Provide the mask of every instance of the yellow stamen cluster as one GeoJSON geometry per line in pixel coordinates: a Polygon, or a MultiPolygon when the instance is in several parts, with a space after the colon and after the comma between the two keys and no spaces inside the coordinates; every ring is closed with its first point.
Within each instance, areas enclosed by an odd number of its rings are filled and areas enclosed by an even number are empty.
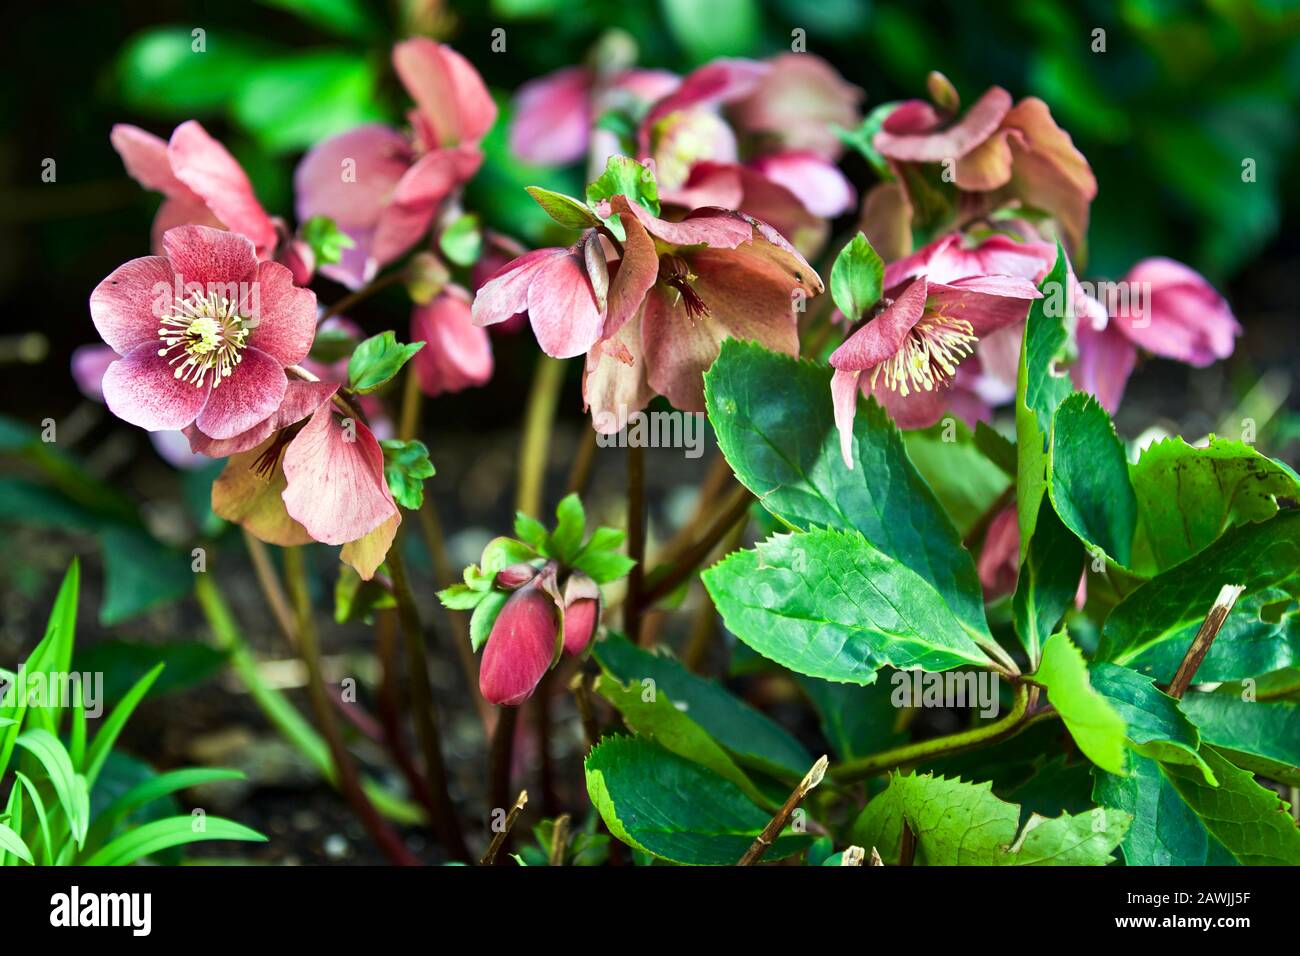
{"type": "Polygon", "coordinates": [[[212,291],[206,295],[196,290],[187,298],[176,298],[172,313],[162,319],[158,334],[163,344],[158,354],[165,357],[171,355],[169,363],[175,367],[174,376],[201,388],[210,381],[212,387],[217,387],[223,379],[228,378],[241,360],[249,333],[235,303],[212,291]]]}
{"type": "Polygon", "coordinates": [[[969,322],[936,313],[925,318],[912,328],[900,349],[892,356],[874,369],[870,385],[874,388],[878,379],[883,378],[886,387],[905,397],[911,392],[931,391],[952,381],[961,360],[971,354],[977,339],[969,322]]]}

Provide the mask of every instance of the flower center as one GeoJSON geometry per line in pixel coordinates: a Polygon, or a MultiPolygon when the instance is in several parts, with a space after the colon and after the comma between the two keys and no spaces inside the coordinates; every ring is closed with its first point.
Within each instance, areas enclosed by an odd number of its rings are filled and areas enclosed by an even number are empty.
{"type": "Polygon", "coordinates": [[[211,372],[211,387],[217,387],[223,379],[230,376],[235,366],[240,363],[250,329],[246,327],[244,317],[239,314],[236,303],[211,291],[205,296],[196,290],[187,298],[176,297],[171,314],[162,319],[158,332],[163,346],[157,354],[168,357],[176,378],[187,381],[200,388],[204,386],[211,372]]]}
{"type": "Polygon", "coordinates": [[[697,276],[691,273],[685,260],[679,256],[670,254],[660,257],[660,279],[678,292],[680,299],[684,304],[689,318],[693,320],[709,314],[709,309],[692,285],[697,276]]]}
{"type": "Polygon", "coordinates": [[[925,318],[911,329],[903,345],[893,356],[875,367],[870,384],[874,388],[878,379],[882,377],[886,387],[904,397],[913,391],[931,391],[950,383],[961,360],[971,354],[977,339],[969,322],[940,314],[936,314],[925,318]]]}

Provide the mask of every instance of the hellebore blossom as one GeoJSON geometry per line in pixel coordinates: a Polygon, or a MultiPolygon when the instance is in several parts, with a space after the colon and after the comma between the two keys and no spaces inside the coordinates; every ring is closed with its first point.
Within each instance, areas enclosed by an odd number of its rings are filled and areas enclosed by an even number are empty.
{"type": "Polygon", "coordinates": [[[1022,278],[995,275],[958,279],[948,283],[932,282],[923,276],[886,292],[882,311],[853,333],[829,358],[833,372],[831,390],[843,458],[852,469],[852,428],[859,392],[874,396],[890,413],[901,429],[926,428],[942,418],[959,364],[973,353],[981,337],[1024,320],[1031,300],[1042,297],[1031,281],[1022,278]]]}
{"type": "Polygon", "coordinates": [[[309,150],[295,172],[296,206],[300,220],[327,215],[355,244],[342,252],[339,263],[320,265],[321,273],[354,289],[368,282],[380,268],[404,254],[427,232],[443,199],[475,174],[483,157],[477,145],[495,121],[497,109],[476,70],[454,50],[423,37],[397,43],[392,54],[394,69],[417,107],[408,114],[411,130],[409,136],[379,124],[365,125],[328,139],[309,150]]]}
{"type": "Polygon", "coordinates": [[[229,439],[267,418],[281,403],[287,386],[286,367],[299,363],[309,352],[316,328],[316,301],[314,293],[294,285],[290,270],[275,262],[258,262],[253,243],[242,235],[192,224],[167,230],[162,241],[165,256],[140,257],[121,266],[99,284],[90,297],[90,313],[99,333],[121,358],[110,365],[102,381],[106,404],[118,417],[151,431],[182,429],[192,424],[213,439],[229,439]]]}
{"type": "Polygon", "coordinates": [[[1133,266],[1118,285],[1127,292],[1127,304],[1113,308],[1109,324],[1102,330],[1081,328],[1078,341],[1079,359],[1070,369],[1076,386],[1096,394],[1104,407],[1113,412],[1121,400],[1128,378],[1135,366],[1138,349],[1200,368],[1231,355],[1241,328],[1224,298],[1200,275],[1188,267],[1169,258],[1145,258],[1133,266]]]}
{"type": "Polygon", "coordinates": [[[484,384],[491,379],[493,371],[493,357],[488,333],[473,323],[470,296],[463,288],[448,284],[428,304],[416,306],[412,311],[410,342],[426,341],[427,347],[416,353],[412,360],[421,390],[430,397],[484,384]]]}

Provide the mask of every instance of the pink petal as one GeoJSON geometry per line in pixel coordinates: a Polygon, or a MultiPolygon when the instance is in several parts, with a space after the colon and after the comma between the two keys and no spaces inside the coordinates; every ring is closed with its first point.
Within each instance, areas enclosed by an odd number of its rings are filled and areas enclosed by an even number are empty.
{"type": "Polygon", "coordinates": [[[880,314],[869,320],[833,352],[828,361],[832,368],[845,371],[864,371],[872,368],[896,354],[903,345],[912,328],[919,322],[925,311],[928,289],[927,281],[922,278],[914,281],[899,293],[880,314]]]}
{"type": "Polygon", "coordinates": [[[478,290],[472,306],[473,321],[476,325],[487,326],[506,321],[516,315],[528,311],[528,288],[544,264],[552,258],[569,255],[569,250],[557,248],[544,248],[529,252],[511,261],[488,279],[478,290]]]}
{"type": "Polygon", "coordinates": [[[476,142],[483,137],[495,121],[497,109],[480,76],[471,64],[449,46],[438,44],[428,38],[417,37],[397,43],[392,54],[394,67],[403,84],[436,137],[436,142],[425,144],[429,147],[457,145],[462,142],[476,142]]]}
{"type": "Polygon", "coordinates": [[[575,573],[567,580],[564,591],[563,636],[564,652],[576,657],[584,652],[595,634],[600,617],[600,592],[594,581],[586,575],[575,573]]]}
{"type": "Polygon", "coordinates": [[[585,406],[590,409],[594,431],[603,434],[615,434],[624,427],[630,414],[646,407],[655,395],[646,380],[645,359],[642,343],[641,317],[639,312],[612,335],[595,344],[586,356],[583,392],[585,406]]]}
{"type": "Polygon", "coordinates": [[[264,420],[275,412],[284,397],[287,386],[287,378],[280,362],[257,348],[249,347],[242,351],[239,362],[230,376],[220,380],[220,384],[215,383],[207,403],[195,420],[196,427],[208,437],[220,440],[233,438],[264,420]]]}
{"type": "Polygon", "coordinates": [[[195,426],[188,427],[183,431],[193,451],[214,458],[228,457],[254,448],[271,435],[310,416],[338,390],[338,384],[331,382],[310,382],[290,377],[281,403],[274,413],[243,432],[228,439],[217,440],[206,435],[195,426]]]}
{"type": "Polygon", "coordinates": [[[372,432],[362,421],[351,419],[355,440],[348,440],[348,432],[330,403],[321,406],[290,444],[284,455],[283,467],[288,484],[282,496],[288,514],[303,525],[315,540],[328,544],[341,544],[361,538],[397,513],[388,491],[384,475],[382,451],[372,432]]]}
{"type": "Polygon", "coordinates": [[[1028,204],[1052,212],[1060,222],[1072,250],[1079,251],[1084,245],[1091,202],[1097,192],[1096,180],[1086,159],[1073,144],[1071,137],[1056,124],[1044,101],[1029,96],[1019,102],[1005,117],[1004,126],[1015,132],[1008,139],[1012,152],[1013,176],[1011,185],[1016,194],[1028,204]]]}
{"type": "MultiPolygon", "coordinates": [[[[889,158],[903,162],[937,163],[960,158],[985,141],[996,131],[1012,106],[1011,94],[999,87],[991,87],[959,121],[942,129],[930,132],[892,133],[898,126],[888,123],[875,137],[873,143],[876,149],[889,158]]],[[[909,128],[915,123],[909,115],[907,119],[909,128]]]]}
{"type": "Polygon", "coordinates": [[[870,385],[870,377],[865,375],[861,382],[863,394],[869,394],[887,410],[900,430],[926,429],[940,421],[948,410],[951,397],[955,390],[951,384],[939,386],[931,390],[910,390],[906,397],[886,387],[882,375],[873,390],[870,385]]]}
{"type": "Polygon", "coordinates": [[[247,284],[252,282],[257,273],[258,263],[253,243],[243,235],[202,226],[187,225],[171,229],[163,237],[164,250],[175,272],[181,277],[187,290],[196,284],[204,289],[226,290],[233,284],[247,284]]]}
{"type": "Polygon", "coordinates": [[[912,249],[912,234],[911,229],[912,209],[905,191],[898,182],[879,183],[871,189],[863,200],[859,221],[859,228],[886,262],[891,262],[907,255],[912,249]]]}
{"type": "Polygon", "coordinates": [[[827,218],[835,218],[852,208],[857,200],[852,186],[836,166],[816,153],[805,151],[780,153],[755,160],[752,167],[768,179],[790,191],[814,215],[827,218]]]}
{"type": "Polygon", "coordinates": [[[546,354],[556,358],[568,358],[585,353],[600,336],[604,318],[598,307],[582,256],[572,252],[544,259],[538,266],[528,287],[528,308],[531,324],[539,345],[546,354]]]}
{"type": "Polygon", "coordinates": [[[103,399],[102,381],[107,368],[120,357],[111,347],[104,345],[85,345],[75,349],[71,359],[71,372],[78,389],[89,399],[102,403],[103,399]]]}
{"type": "Polygon", "coordinates": [[[772,69],[768,64],[742,59],[718,59],[688,74],[672,93],[662,99],[646,114],[641,127],[644,136],[661,119],[671,113],[738,100],[752,93],[759,83],[772,69]]]}
{"type": "Polygon", "coordinates": [[[480,154],[459,149],[442,149],[425,154],[405,173],[395,186],[391,202],[382,208],[371,241],[371,255],[379,268],[394,261],[416,244],[428,231],[438,207],[449,193],[471,177],[482,159],[480,154]]]}
{"type": "Polygon", "coordinates": [[[527,699],[555,660],[558,625],[554,599],[542,589],[536,580],[512,593],[499,613],[486,643],[480,668],[480,691],[488,702],[502,706],[516,706],[527,699]]]}
{"type": "Polygon", "coordinates": [[[944,116],[927,100],[911,99],[902,102],[885,117],[882,126],[883,130],[895,136],[914,135],[923,135],[932,132],[943,123],[944,116]]]}
{"type": "Polygon", "coordinates": [[[287,485],[282,467],[275,466],[268,479],[257,468],[258,459],[270,451],[277,437],[269,437],[259,446],[231,457],[212,487],[211,502],[214,513],[226,520],[238,524],[261,541],[284,547],[291,547],[309,543],[313,540],[306,530],[288,515],[282,495],[287,485]]]}
{"type": "Polygon", "coordinates": [[[959,189],[966,191],[990,191],[1006,185],[1012,177],[1013,155],[1007,133],[996,133],[958,159],[955,164],[953,180],[959,189]]]}
{"type": "Polygon", "coordinates": [[[853,437],[853,424],[855,419],[861,372],[836,369],[832,375],[830,387],[835,421],[839,435],[842,458],[849,470],[854,468],[852,449],[853,437]]]}
{"type": "MultiPolygon", "coordinates": [[[[607,312],[603,334],[607,337],[613,335],[641,308],[646,296],[657,280],[659,265],[658,255],[653,241],[639,220],[634,216],[620,216],[626,236],[623,246],[623,254],[612,277],[607,302],[607,312]]],[[[613,205],[616,210],[626,211],[627,201],[625,197],[614,197],[613,205]]]]}
{"type": "Polygon", "coordinates": [[[170,313],[176,291],[174,267],[165,257],[150,256],[132,260],[118,267],[93,290],[89,302],[92,320],[101,338],[119,354],[124,355],[136,347],[151,344],[156,348],[160,346],[158,331],[161,318],[170,313]]]}
{"type": "Polygon", "coordinates": [[[225,224],[215,216],[202,199],[187,191],[184,195],[164,199],[157,210],[151,228],[151,250],[157,255],[164,255],[163,237],[170,229],[184,225],[202,225],[221,230],[226,230],[225,224]]]}
{"type": "Polygon", "coordinates": [[[218,218],[232,231],[247,236],[262,254],[269,254],[276,244],[277,238],[273,223],[255,196],[251,183],[239,164],[223,145],[209,135],[197,121],[192,120],[182,124],[174,131],[168,146],[169,159],[176,177],[203,200],[218,218]]]}
{"type": "Polygon", "coordinates": [[[984,336],[995,330],[1023,321],[1027,316],[1030,302],[1043,296],[1028,279],[1006,276],[978,276],[955,280],[951,284],[929,283],[927,311],[970,322],[976,336],[984,336]]]}
{"type": "Polygon", "coordinates": [[[192,383],[176,378],[167,358],[159,355],[159,345],[156,339],[129,351],[123,358],[109,365],[102,382],[105,403],[118,418],[150,431],[179,430],[193,422],[208,401],[209,387],[197,387],[192,383]]]}
{"type": "Polygon", "coordinates": [[[414,308],[411,321],[411,342],[424,341],[428,344],[412,358],[422,391],[430,397],[484,384],[492,377],[493,359],[489,336],[485,330],[473,324],[469,299],[461,290],[449,287],[447,291],[435,297],[428,305],[414,308]]]}
{"type": "Polygon", "coordinates": [[[751,239],[753,230],[749,222],[738,213],[722,209],[707,208],[695,210],[681,221],[672,222],[656,217],[638,203],[629,202],[619,206],[620,210],[629,211],[635,216],[650,235],[672,245],[684,246],[701,245],[731,249],[751,239]]]}
{"type": "Polygon", "coordinates": [[[1016,507],[1008,507],[999,512],[990,523],[983,542],[977,564],[978,572],[986,600],[993,600],[1014,591],[1018,577],[1019,563],[1019,532],[1016,507]]]}
{"type": "Polygon", "coordinates": [[[355,569],[362,580],[371,580],[391,548],[401,521],[401,515],[399,510],[393,516],[359,539],[346,543],[340,551],[340,560],[355,569]]]}
{"type": "Polygon", "coordinates": [[[770,60],[771,69],[748,97],[728,108],[728,114],[741,129],[775,137],[786,147],[797,150],[810,150],[829,161],[842,154],[843,148],[833,128],[854,129],[861,123],[859,105],[863,97],[862,90],[848,83],[823,58],[807,53],[785,53],[770,60]]]}
{"type": "Polygon", "coordinates": [[[509,138],[511,150],[518,157],[527,163],[553,165],[566,164],[580,159],[586,152],[591,124],[593,120],[590,103],[592,80],[591,71],[583,66],[562,69],[525,83],[516,94],[509,138]]]}
{"type": "Polygon", "coordinates": [[[308,355],[316,333],[317,302],[315,293],[295,284],[290,270],[279,263],[267,261],[259,264],[256,277],[245,300],[245,314],[256,321],[249,339],[250,345],[276,359],[282,367],[298,364],[308,355]]]}
{"type": "Polygon", "coordinates": [[[1117,329],[1138,345],[1151,353],[1203,368],[1231,354],[1241,328],[1226,302],[1203,277],[1185,265],[1167,258],[1150,258],[1137,263],[1124,278],[1129,291],[1129,309],[1110,318],[1117,329]],[[1149,311],[1141,306],[1145,295],[1149,295],[1149,311]]]}
{"type": "Polygon", "coordinates": [[[173,171],[168,154],[167,141],[135,126],[127,124],[115,124],[111,130],[110,141],[122,160],[128,174],[145,188],[160,193],[169,198],[188,198],[200,201],[185,184],[178,179],[173,171]]]}
{"type": "Polygon", "coordinates": [[[1093,393],[1108,412],[1114,413],[1120,404],[1128,380],[1136,366],[1137,348],[1118,327],[1112,325],[1098,331],[1090,323],[1080,322],[1076,330],[1078,357],[1070,368],[1070,377],[1076,389],[1093,393]]]}

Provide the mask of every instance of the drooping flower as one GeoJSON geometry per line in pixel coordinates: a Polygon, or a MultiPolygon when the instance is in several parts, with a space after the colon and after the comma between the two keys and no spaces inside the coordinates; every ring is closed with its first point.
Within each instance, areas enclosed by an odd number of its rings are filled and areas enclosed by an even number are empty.
{"type": "Polygon", "coordinates": [[[766,223],[723,209],[699,209],[677,223],[660,219],[620,194],[609,202],[627,231],[621,258],[611,272],[608,313],[600,339],[588,352],[583,392],[598,432],[616,432],[625,424],[627,415],[644,407],[655,393],[663,395],[678,409],[698,412],[704,409],[703,374],[716,358],[725,337],[754,340],[772,350],[793,356],[798,350],[797,315],[803,301],[824,291],[821,279],[798,252],[766,223]]]}
{"type": "Polygon", "coordinates": [[[930,282],[925,276],[886,291],[882,311],[851,335],[830,357],[833,372],[831,388],[844,462],[852,469],[852,428],[859,392],[873,396],[887,409],[901,429],[928,427],[941,419],[960,363],[973,353],[981,337],[1024,320],[1031,300],[1042,297],[1030,280],[996,275],[958,279],[948,283],[930,282]]]}
{"type": "Polygon", "coordinates": [[[480,666],[480,691],[488,702],[502,706],[517,706],[529,698],[547,671],[558,658],[562,643],[560,632],[560,611],[555,562],[549,562],[524,583],[516,586],[497,616],[489,634],[480,666]]]}
{"type": "Polygon", "coordinates": [[[1104,407],[1113,412],[1120,402],[1128,378],[1136,363],[1138,349],[1196,367],[1204,367],[1231,355],[1241,328],[1226,301],[1199,273],[1174,260],[1159,257],[1145,259],[1135,264],[1117,285],[1125,294],[1112,304],[1109,324],[1103,330],[1081,329],[1078,342],[1079,358],[1070,370],[1076,386],[1096,394],[1104,407]]]}
{"type": "Polygon", "coordinates": [[[379,124],[364,125],[321,142],[305,155],[295,173],[296,206],[300,220],[326,215],[355,242],[338,263],[321,265],[320,272],[354,289],[365,283],[383,266],[405,253],[427,232],[443,199],[475,174],[483,158],[477,144],[495,122],[497,109],[476,70],[454,50],[423,37],[397,43],[392,56],[394,68],[417,108],[408,114],[411,130],[409,136],[379,124]]]}
{"type": "Polygon", "coordinates": [[[307,356],[315,332],[316,302],[314,293],[294,285],[290,270],[274,262],[258,262],[252,241],[242,235],[203,226],[179,226],[163,235],[164,256],[145,257],[125,263],[99,284],[90,297],[90,314],[102,338],[121,357],[109,367],[102,382],[106,403],[118,417],[151,431],[182,429],[192,424],[210,438],[229,439],[268,417],[280,404],[288,384],[284,369],[307,356]]]}
{"type": "Polygon", "coordinates": [[[485,384],[493,374],[493,358],[488,332],[473,323],[470,296],[463,288],[448,284],[430,303],[413,308],[411,320],[411,342],[425,341],[426,345],[412,359],[422,392],[430,397],[485,384]]]}

